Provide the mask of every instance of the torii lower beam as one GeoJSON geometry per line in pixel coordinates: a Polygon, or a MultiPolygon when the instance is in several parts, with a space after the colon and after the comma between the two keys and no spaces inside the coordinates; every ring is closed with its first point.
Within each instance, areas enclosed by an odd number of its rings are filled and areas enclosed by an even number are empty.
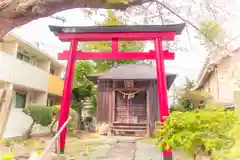
{"type": "MultiPolygon", "coordinates": [[[[81,51],[76,52],[75,56],[76,60],[130,60],[128,59],[135,60],[141,60],[148,59],[155,60],[156,58],[156,52],[151,50],[152,51],[146,52],[79,52],[81,51]]],[[[171,52],[168,51],[168,50],[164,50],[166,51],[163,51],[163,56],[165,60],[174,60],[175,56],[175,53],[171,52]]],[[[64,51],[58,55],[58,59],[61,60],[68,60],[69,52],[70,51],[64,51]]]]}

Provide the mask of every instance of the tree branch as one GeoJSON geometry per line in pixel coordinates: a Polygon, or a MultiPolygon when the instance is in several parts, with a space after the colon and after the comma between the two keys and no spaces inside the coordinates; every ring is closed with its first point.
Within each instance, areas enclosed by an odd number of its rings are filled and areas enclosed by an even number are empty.
{"type": "Polygon", "coordinates": [[[12,1],[13,0],[2,0],[0,3],[0,11],[8,6],[12,1]]]}
{"type": "Polygon", "coordinates": [[[212,14],[212,15],[216,21],[217,18],[216,13],[210,5],[208,1],[209,0],[204,0],[204,3],[209,13],[212,14]]]}
{"type": "Polygon", "coordinates": [[[176,16],[183,21],[189,24],[190,25],[199,32],[201,33],[200,29],[195,25],[191,22],[181,16],[168,6],[165,4],[157,0],[155,0],[155,2],[161,5],[170,12],[176,16]]]}
{"type": "MultiPolygon", "coordinates": [[[[223,47],[220,45],[216,43],[210,39],[209,40],[206,34],[201,32],[200,28],[188,20],[184,18],[177,13],[167,5],[162,2],[161,2],[157,0],[155,0],[155,2],[160,4],[161,5],[170,12],[176,16],[180,19],[185,22],[191,26],[198,32],[206,38],[210,43],[218,48],[222,48],[228,52],[229,52],[225,47],[225,46],[223,47]]],[[[210,54],[209,55],[210,57],[210,54]]]]}
{"type": "Polygon", "coordinates": [[[212,5],[220,10],[225,12],[229,14],[230,15],[234,16],[240,19],[240,16],[229,11],[222,8],[215,4],[211,2],[208,4],[212,5]]]}
{"type": "Polygon", "coordinates": [[[16,27],[27,23],[33,20],[44,17],[47,17],[55,13],[69,9],[78,8],[93,8],[114,9],[125,10],[129,7],[143,4],[144,3],[151,1],[152,0],[129,0],[128,3],[124,3],[124,2],[120,0],[111,2],[111,0],[0,0],[0,23],[1,21],[0,30],[0,38],[2,38],[7,32],[16,27]]]}

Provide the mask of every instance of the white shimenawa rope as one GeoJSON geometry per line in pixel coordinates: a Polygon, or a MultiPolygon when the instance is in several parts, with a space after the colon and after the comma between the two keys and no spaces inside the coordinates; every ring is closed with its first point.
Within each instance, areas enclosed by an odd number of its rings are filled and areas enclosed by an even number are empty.
{"type": "Polygon", "coordinates": [[[128,99],[130,99],[134,98],[135,94],[139,93],[141,90],[138,90],[132,93],[127,93],[118,89],[117,90],[117,91],[123,94],[123,98],[126,98],[126,95],[128,99]]]}

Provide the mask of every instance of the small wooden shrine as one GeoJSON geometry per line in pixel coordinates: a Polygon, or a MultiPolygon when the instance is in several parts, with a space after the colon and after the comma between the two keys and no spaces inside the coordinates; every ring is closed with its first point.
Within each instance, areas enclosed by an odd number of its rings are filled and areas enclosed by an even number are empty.
{"type": "MultiPolygon", "coordinates": [[[[157,80],[156,67],[151,65],[145,64],[130,64],[126,65],[121,65],[117,67],[111,69],[103,73],[89,75],[88,78],[92,81],[98,86],[97,109],[97,120],[100,122],[109,124],[111,133],[118,134],[133,134],[143,136],[151,136],[154,129],[155,123],[157,121],[159,121],[159,105],[158,101],[157,80]]],[[[176,74],[166,74],[167,88],[169,89],[176,77],[176,74]]]]}
{"type": "MultiPolygon", "coordinates": [[[[58,54],[58,60],[67,60],[66,77],[63,90],[61,108],[60,112],[58,130],[62,131],[60,135],[60,148],[61,152],[64,152],[67,132],[66,123],[69,117],[72,88],[72,84],[74,73],[76,60],[154,60],[156,63],[156,67],[131,66],[126,68],[122,66],[112,69],[107,72],[97,76],[95,75],[96,82],[99,86],[98,105],[98,118],[100,121],[109,123],[111,127],[110,131],[119,131],[132,132],[145,131],[149,136],[152,132],[154,127],[154,121],[160,119],[161,122],[164,122],[164,117],[169,115],[167,90],[171,84],[168,80],[170,76],[175,78],[175,75],[170,75],[165,73],[164,60],[173,60],[175,57],[175,53],[163,49],[163,41],[173,41],[176,36],[181,34],[186,24],[173,24],[169,25],[153,25],[109,26],[49,26],[49,29],[63,42],[70,42],[70,48],[58,54]],[[119,49],[119,41],[150,41],[154,42],[154,49],[147,52],[121,52],[119,49]],[[79,43],[88,42],[90,41],[111,41],[112,49],[110,52],[89,52],[79,51],[78,49],[79,43]]],[[[171,149],[167,150],[163,151],[163,160],[173,160],[171,149]]]]}

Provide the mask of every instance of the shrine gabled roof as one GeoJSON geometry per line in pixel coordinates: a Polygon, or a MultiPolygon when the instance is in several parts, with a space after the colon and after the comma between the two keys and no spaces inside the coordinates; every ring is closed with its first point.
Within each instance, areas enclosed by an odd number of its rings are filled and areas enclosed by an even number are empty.
{"type": "MultiPolygon", "coordinates": [[[[100,80],[153,80],[157,79],[156,67],[152,65],[146,64],[124,64],[126,65],[122,65],[112,68],[106,72],[93,74],[92,75],[88,75],[88,79],[96,83],[97,83],[98,78],[100,80]]],[[[169,89],[176,78],[177,75],[175,74],[170,73],[166,73],[167,83],[167,88],[169,89]]]]}
{"type": "Polygon", "coordinates": [[[181,23],[181,24],[161,25],[134,25],[114,26],[54,26],[50,25],[49,27],[52,32],[57,36],[60,33],[72,34],[73,33],[117,33],[136,32],[174,32],[177,34],[175,35],[180,35],[182,32],[185,26],[185,23],[181,23]]]}

